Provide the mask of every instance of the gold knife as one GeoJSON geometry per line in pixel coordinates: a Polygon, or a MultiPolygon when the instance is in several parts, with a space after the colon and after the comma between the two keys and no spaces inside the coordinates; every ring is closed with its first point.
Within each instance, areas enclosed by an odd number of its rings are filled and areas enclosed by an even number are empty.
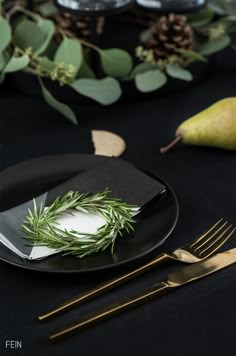
{"type": "Polygon", "coordinates": [[[136,306],[144,303],[156,297],[195,280],[202,278],[226,267],[236,262],[236,248],[220,253],[206,260],[181,269],[180,270],[169,275],[166,281],[160,283],[152,287],[137,295],[108,307],[106,309],[95,314],[90,315],[80,322],[65,328],[50,335],[49,338],[52,342],[57,342],[66,337],[74,334],[81,330],[97,323],[112,316],[119,314],[136,306]]]}

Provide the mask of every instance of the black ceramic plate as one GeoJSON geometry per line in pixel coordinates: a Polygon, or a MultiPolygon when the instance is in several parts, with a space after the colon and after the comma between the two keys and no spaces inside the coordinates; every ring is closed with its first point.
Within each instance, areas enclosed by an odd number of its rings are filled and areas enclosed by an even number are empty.
{"type": "MultiPolygon", "coordinates": [[[[39,261],[27,261],[17,256],[0,244],[0,259],[6,262],[23,268],[45,272],[70,273],[76,273],[87,272],[111,268],[135,261],[152,253],[170,235],[176,224],[178,217],[178,204],[175,194],[165,181],[153,176],[156,179],[161,182],[167,187],[167,191],[146,208],[137,218],[137,222],[135,231],[132,235],[126,236],[117,240],[115,251],[113,256],[109,249],[101,254],[95,254],[81,259],[70,256],[55,255],[39,261]]],[[[91,155],[71,154],[67,155],[49,156],[26,161],[6,169],[0,173],[0,212],[17,205],[29,200],[78,173],[95,166],[107,158],[91,155]]]]}

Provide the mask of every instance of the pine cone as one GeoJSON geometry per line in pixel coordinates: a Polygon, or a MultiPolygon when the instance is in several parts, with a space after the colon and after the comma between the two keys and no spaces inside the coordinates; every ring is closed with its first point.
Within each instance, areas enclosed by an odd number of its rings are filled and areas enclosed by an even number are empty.
{"type": "Polygon", "coordinates": [[[187,24],[187,20],[185,16],[173,14],[168,14],[170,15],[160,17],[158,22],[152,27],[151,35],[146,44],[147,48],[153,50],[155,60],[164,59],[170,56],[176,54],[180,54],[175,49],[182,49],[189,50],[193,48],[193,31],[191,27],[187,24]]]}
{"type": "MultiPolygon", "coordinates": [[[[67,30],[73,33],[76,37],[88,40],[90,39],[90,24],[91,18],[87,16],[77,16],[66,12],[60,11],[56,12],[51,18],[55,23],[57,27],[63,30],[67,30]]],[[[97,31],[99,35],[103,32],[104,18],[102,17],[98,17],[97,22],[97,31]]],[[[61,36],[58,36],[58,41],[60,37],[61,36]]]]}

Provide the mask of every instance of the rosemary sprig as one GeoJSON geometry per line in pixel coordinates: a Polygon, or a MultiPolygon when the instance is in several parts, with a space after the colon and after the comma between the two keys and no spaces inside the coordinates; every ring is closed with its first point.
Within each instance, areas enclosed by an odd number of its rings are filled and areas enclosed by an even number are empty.
{"type": "Polygon", "coordinates": [[[116,238],[123,235],[123,231],[130,232],[134,229],[135,220],[133,219],[134,211],[139,207],[127,204],[120,199],[112,198],[107,195],[111,192],[107,189],[104,191],[91,196],[88,194],[81,194],[77,191],[71,191],[63,196],[56,199],[50,207],[44,208],[42,202],[39,207],[33,199],[33,209],[29,210],[29,214],[21,227],[25,234],[24,238],[31,240],[36,245],[46,246],[68,254],[74,255],[78,257],[83,257],[101,251],[103,251],[110,246],[113,254],[116,238]],[[72,213],[74,209],[87,213],[98,214],[105,218],[106,223],[97,230],[96,234],[86,233],[73,230],[59,229],[56,225],[56,219],[62,214],[67,211],[72,213]]]}

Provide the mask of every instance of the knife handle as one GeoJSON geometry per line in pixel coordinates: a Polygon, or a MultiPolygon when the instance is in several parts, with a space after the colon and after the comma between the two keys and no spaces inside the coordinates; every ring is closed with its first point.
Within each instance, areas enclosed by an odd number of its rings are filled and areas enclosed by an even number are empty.
{"type": "Polygon", "coordinates": [[[48,319],[52,318],[68,310],[72,309],[72,308],[88,301],[98,296],[103,294],[108,291],[138,276],[154,267],[160,263],[173,259],[168,254],[162,253],[154,259],[145,264],[140,267],[114,279],[98,286],[98,287],[82,294],[46,313],[37,317],[40,321],[44,321],[48,319]]]}
{"type": "Polygon", "coordinates": [[[143,304],[156,297],[164,294],[173,288],[168,286],[168,283],[162,282],[154,286],[137,295],[130,298],[122,301],[117,304],[112,305],[100,312],[92,314],[80,322],[53,333],[49,335],[49,340],[54,343],[59,341],[69,336],[73,335],[82,330],[98,323],[113,316],[120,314],[125,311],[133,308],[141,304],[143,304]]]}

